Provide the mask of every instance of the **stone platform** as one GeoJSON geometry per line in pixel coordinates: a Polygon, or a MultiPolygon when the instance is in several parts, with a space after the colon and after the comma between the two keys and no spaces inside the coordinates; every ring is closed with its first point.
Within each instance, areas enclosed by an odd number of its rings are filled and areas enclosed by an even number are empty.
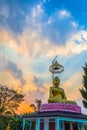
{"type": "Polygon", "coordinates": [[[41,105],[40,108],[40,112],[49,111],[63,111],[72,112],[81,113],[81,107],[77,106],[79,105],[74,104],[60,103],[45,103],[41,105]]]}

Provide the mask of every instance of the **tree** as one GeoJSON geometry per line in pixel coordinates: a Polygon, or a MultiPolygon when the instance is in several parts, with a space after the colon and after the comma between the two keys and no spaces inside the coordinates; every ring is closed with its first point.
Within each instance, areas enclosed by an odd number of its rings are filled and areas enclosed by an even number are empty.
{"type": "Polygon", "coordinates": [[[83,79],[83,86],[81,90],[80,88],[80,92],[83,98],[82,102],[83,102],[84,107],[87,108],[87,63],[85,63],[85,66],[83,68],[84,72],[83,79]]]}
{"type": "Polygon", "coordinates": [[[30,104],[30,107],[32,107],[36,113],[37,112],[40,111],[40,106],[42,103],[41,99],[36,99],[35,101],[36,105],[34,104],[30,104]]]}
{"type": "Polygon", "coordinates": [[[8,125],[9,119],[10,118],[0,115],[0,130],[5,130],[7,125],[8,125]]]}
{"type": "Polygon", "coordinates": [[[22,130],[22,120],[23,122],[22,117],[20,114],[20,116],[16,115],[12,117],[11,116],[10,125],[10,129],[13,130],[22,130]]]}
{"type": "Polygon", "coordinates": [[[35,104],[30,104],[30,107],[34,110],[32,111],[36,112],[36,108],[35,104]]]}
{"type": "Polygon", "coordinates": [[[40,107],[42,103],[41,99],[36,99],[35,102],[37,105],[37,111],[40,111],[40,107]]]}
{"type": "Polygon", "coordinates": [[[24,99],[24,95],[19,93],[13,89],[12,88],[8,88],[7,86],[0,85],[0,115],[6,115],[4,116],[14,115],[15,114],[15,110],[17,110],[20,104],[24,99]]]}

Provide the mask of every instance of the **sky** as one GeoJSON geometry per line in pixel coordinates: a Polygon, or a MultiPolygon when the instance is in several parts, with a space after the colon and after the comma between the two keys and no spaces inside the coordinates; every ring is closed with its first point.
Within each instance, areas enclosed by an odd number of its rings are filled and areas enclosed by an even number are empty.
{"type": "Polygon", "coordinates": [[[82,108],[82,113],[87,113],[87,110],[83,108],[82,103],[81,104],[82,98],[79,89],[83,87],[82,82],[83,78],[82,77],[84,73],[82,68],[87,60],[87,0],[82,1],[82,0],[43,0],[4,0],[0,0],[0,84],[5,85],[18,91],[25,94],[25,101],[20,105],[19,112],[21,113],[26,111],[30,111],[29,104],[34,103],[36,99],[41,99],[43,103],[46,102],[49,96],[49,90],[52,85],[52,75],[49,71],[49,67],[52,63],[55,56],[57,56],[57,60],[60,64],[64,66],[64,71],[58,75],[61,81],[60,86],[64,89],[68,99],[71,100],[75,100],[82,108]]]}

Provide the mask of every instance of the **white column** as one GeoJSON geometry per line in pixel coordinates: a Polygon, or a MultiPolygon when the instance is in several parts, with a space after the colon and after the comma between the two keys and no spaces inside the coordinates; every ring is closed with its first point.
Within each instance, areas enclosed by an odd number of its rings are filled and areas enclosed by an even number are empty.
{"type": "Polygon", "coordinates": [[[60,130],[60,123],[58,118],[56,118],[56,123],[55,121],[56,129],[56,130],[60,130]]]}
{"type": "Polygon", "coordinates": [[[37,118],[36,121],[36,130],[40,130],[40,118],[37,118]]]}
{"type": "Polygon", "coordinates": [[[44,120],[44,130],[49,130],[49,120],[50,119],[46,118],[44,120]]]}

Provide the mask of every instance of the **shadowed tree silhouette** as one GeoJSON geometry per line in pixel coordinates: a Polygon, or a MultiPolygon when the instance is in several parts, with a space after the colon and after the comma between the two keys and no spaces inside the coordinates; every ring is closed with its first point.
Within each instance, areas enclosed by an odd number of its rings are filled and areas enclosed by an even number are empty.
{"type": "Polygon", "coordinates": [[[84,107],[87,108],[87,63],[85,63],[85,66],[83,68],[84,72],[83,79],[83,86],[81,90],[80,88],[80,92],[83,98],[82,102],[83,102],[84,107]]]}
{"type": "Polygon", "coordinates": [[[40,111],[40,106],[42,103],[41,99],[36,99],[35,102],[37,106],[37,111],[40,111]]]}
{"type": "Polygon", "coordinates": [[[36,112],[36,108],[35,104],[30,104],[30,107],[33,108],[33,111],[36,112]]]}
{"type": "Polygon", "coordinates": [[[11,116],[9,115],[14,115],[15,114],[15,110],[17,110],[20,104],[24,99],[24,95],[19,93],[13,89],[12,88],[8,88],[7,86],[0,85],[0,115],[11,116]]]}
{"type": "Polygon", "coordinates": [[[34,104],[30,104],[30,107],[32,107],[36,113],[37,112],[40,111],[40,106],[42,103],[41,99],[36,99],[35,101],[36,105],[34,104]]]}

